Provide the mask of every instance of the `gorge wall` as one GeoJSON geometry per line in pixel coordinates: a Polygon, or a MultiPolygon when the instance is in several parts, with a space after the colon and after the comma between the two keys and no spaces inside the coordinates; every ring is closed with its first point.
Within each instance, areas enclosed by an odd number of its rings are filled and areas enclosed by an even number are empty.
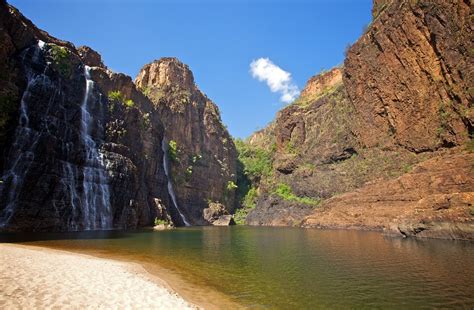
{"type": "Polygon", "coordinates": [[[375,1],[372,22],[358,41],[348,49],[344,65],[311,78],[297,100],[279,112],[270,127],[252,136],[247,142],[247,148],[262,149],[264,144],[273,143],[275,151],[271,153],[271,172],[253,184],[258,194],[254,199],[256,208],[247,208],[247,223],[253,225],[292,225],[308,227],[372,229],[407,235],[427,237],[474,239],[474,182],[472,144],[473,126],[473,43],[472,4],[468,1],[421,1],[375,1]]]}
{"type": "Polygon", "coordinates": [[[0,67],[0,144],[2,156],[0,163],[0,229],[12,231],[52,231],[127,228],[133,228],[152,225],[155,218],[181,225],[183,221],[176,207],[171,201],[163,161],[163,141],[177,140],[181,165],[173,165],[173,184],[176,190],[177,203],[184,206],[185,215],[191,224],[208,224],[203,218],[202,211],[210,200],[222,202],[230,211],[234,206],[234,191],[210,186],[209,184],[226,184],[234,178],[235,151],[231,139],[226,143],[217,143],[229,135],[221,124],[218,109],[193,84],[191,104],[181,101],[181,80],[192,74],[189,70],[161,72],[161,78],[168,80],[167,97],[159,102],[150,100],[134,83],[130,77],[112,72],[103,63],[99,54],[88,47],[77,48],[71,43],[59,40],[38,29],[16,9],[1,1],[0,6],[0,67]],[[199,158],[198,166],[184,183],[178,179],[184,174],[177,168],[188,164],[183,158],[199,158]],[[215,166],[215,162],[228,164],[226,172],[207,171],[215,166]],[[189,131],[197,134],[188,144],[179,138],[186,136],[189,131]],[[185,109],[187,114],[178,113],[179,108],[185,109]],[[166,110],[163,106],[176,108],[166,110]]]}
{"type": "Polygon", "coordinates": [[[144,92],[154,105],[163,122],[166,140],[172,142],[173,152],[171,163],[171,171],[176,185],[176,191],[179,202],[186,214],[197,222],[201,224],[203,210],[208,207],[209,202],[219,202],[227,206],[227,211],[232,212],[235,204],[236,160],[236,150],[231,137],[221,122],[218,107],[198,89],[195,84],[193,75],[188,66],[181,63],[175,58],[162,58],[143,67],[135,80],[136,85],[144,92]]]}

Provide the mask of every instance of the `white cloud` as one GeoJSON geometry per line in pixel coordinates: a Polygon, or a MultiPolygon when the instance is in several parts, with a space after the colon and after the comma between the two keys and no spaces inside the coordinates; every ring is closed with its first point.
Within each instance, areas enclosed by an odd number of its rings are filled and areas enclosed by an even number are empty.
{"type": "Polygon", "coordinates": [[[269,58],[259,58],[259,59],[252,61],[250,65],[250,71],[253,77],[261,81],[265,81],[269,87],[272,92],[277,92],[281,94],[280,101],[287,103],[294,101],[299,94],[299,90],[296,84],[292,81],[291,74],[285,71],[278,66],[273,63],[269,58]]]}

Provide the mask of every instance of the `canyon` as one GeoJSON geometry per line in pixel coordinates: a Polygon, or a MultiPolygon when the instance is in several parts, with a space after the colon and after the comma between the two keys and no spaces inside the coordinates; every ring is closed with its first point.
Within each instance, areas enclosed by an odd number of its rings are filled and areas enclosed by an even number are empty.
{"type": "Polygon", "coordinates": [[[222,122],[218,108],[197,86],[190,68],[174,57],[161,58],[144,65],[135,79],[109,69],[96,51],[87,46],[75,47],[72,43],[56,39],[37,27],[12,6],[0,0],[0,146],[2,153],[0,164],[0,229],[6,231],[65,231],[111,229],[133,229],[164,221],[178,226],[219,224],[236,220],[247,225],[376,230],[401,236],[474,240],[474,161],[472,137],[474,133],[473,94],[473,42],[472,5],[470,1],[426,1],[374,0],[373,20],[361,37],[347,50],[344,64],[313,76],[296,100],[278,112],[274,121],[245,140],[234,140],[222,122]]]}

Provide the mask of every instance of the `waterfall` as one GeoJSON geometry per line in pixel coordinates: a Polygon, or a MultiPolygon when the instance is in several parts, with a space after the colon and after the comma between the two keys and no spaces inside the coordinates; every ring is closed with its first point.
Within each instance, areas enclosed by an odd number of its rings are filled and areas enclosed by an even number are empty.
{"type": "Polygon", "coordinates": [[[90,112],[90,99],[93,91],[94,83],[90,76],[90,67],[85,66],[84,73],[86,80],[86,88],[83,101],[81,107],[81,137],[86,153],[83,175],[82,209],[83,215],[83,225],[86,230],[95,229],[105,229],[112,228],[112,212],[110,204],[110,198],[109,187],[105,169],[104,160],[103,156],[99,151],[97,145],[91,136],[93,122],[93,118],[90,112]]]}
{"type": "Polygon", "coordinates": [[[190,224],[180,210],[173,187],[170,175],[169,174],[169,169],[168,150],[168,146],[166,142],[165,138],[162,139],[163,162],[164,171],[167,178],[167,186],[168,192],[172,200],[173,204],[175,208],[178,212],[181,218],[185,225],[186,226],[191,226],[190,224]]]}
{"type": "MultiPolygon", "coordinates": [[[[58,141],[62,141],[62,152],[52,155],[56,157],[46,164],[56,166],[57,186],[48,188],[50,195],[46,203],[53,205],[44,207],[55,212],[53,220],[62,221],[59,225],[69,230],[112,229],[113,220],[107,172],[105,168],[104,157],[93,138],[96,134],[99,119],[94,119],[95,115],[103,115],[94,94],[94,83],[90,76],[90,68],[86,66],[84,70],[86,85],[80,108],[80,123],[71,122],[65,118],[60,121],[69,122],[69,128],[65,128],[62,136],[58,137],[58,141]],[[80,138],[70,133],[77,130],[80,138]],[[83,150],[83,156],[78,156],[78,150],[83,150]]],[[[24,50],[20,57],[26,78],[26,86],[20,101],[18,123],[13,141],[9,151],[4,174],[1,176],[0,189],[1,204],[3,208],[0,212],[0,228],[8,227],[16,211],[20,208],[30,208],[29,201],[23,201],[23,195],[28,198],[29,173],[33,173],[38,179],[38,165],[44,164],[44,144],[49,134],[49,129],[56,127],[58,120],[52,115],[60,103],[67,100],[61,86],[62,80],[51,79],[48,73],[50,63],[46,62],[43,54],[47,45],[40,40],[38,43],[24,50]],[[39,120],[37,108],[31,105],[41,98],[46,107],[39,120]]]]}
{"type": "Polygon", "coordinates": [[[38,40],[38,44],[26,49],[21,56],[27,80],[27,85],[22,95],[20,103],[20,111],[18,127],[15,132],[15,138],[9,156],[12,160],[8,164],[9,167],[1,177],[0,192],[8,191],[5,207],[0,213],[0,228],[6,227],[14,213],[18,198],[24,182],[27,173],[35,157],[35,150],[39,141],[40,133],[30,127],[30,123],[27,103],[31,95],[31,89],[37,85],[41,84],[46,85],[50,81],[44,74],[37,74],[28,66],[24,64],[26,56],[33,48],[33,54],[30,62],[35,63],[39,61],[39,57],[45,43],[38,40]]]}

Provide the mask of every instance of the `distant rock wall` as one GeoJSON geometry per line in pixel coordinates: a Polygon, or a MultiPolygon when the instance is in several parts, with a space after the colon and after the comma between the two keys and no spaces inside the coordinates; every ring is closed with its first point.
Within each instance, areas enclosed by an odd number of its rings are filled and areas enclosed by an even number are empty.
{"type": "Polygon", "coordinates": [[[253,225],[301,225],[309,227],[376,229],[408,236],[462,239],[472,239],[474,231],[473,204],[474,176],[472,172],[473,100],[473,30],[471,5],[465,1],[388,1],[376,0],[373,11],[374,20],[360,39],[348,51],[344,66],[312,77],[296,101],[279,112],[270,128],[262,130],[250,138],[249,143],[257,146],[260,141],[276,141],[276,151],[273,156],[273,174],[260,182],[260,194],[256,208],[247,215],[247,223],[253,225]],[[319,206],[301,203],[306,199],[323,199],[319,206]]]}

